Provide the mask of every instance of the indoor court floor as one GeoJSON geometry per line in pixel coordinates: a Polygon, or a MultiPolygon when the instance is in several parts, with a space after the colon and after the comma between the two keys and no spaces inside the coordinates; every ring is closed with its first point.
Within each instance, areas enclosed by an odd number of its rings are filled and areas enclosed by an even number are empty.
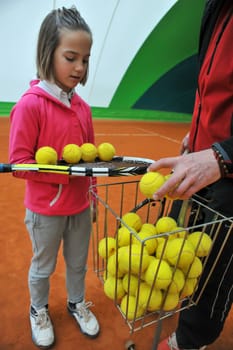
{"type": "MultiPolygon", "coordinates": [[[[0,237],[0,304],[1,316],[0,339],[0,350],[32,350],[37,348],[32,344],[29,323],[29,296],[27,282],[28,269],[31,257],[31,244],[23,222],[24,218],[23,198],[24,194],[24,181],[13,178],[11,174],[1,174],[0,217],[1,232],[0,237]]],[[[64,265],[62,254],[59,254],[57,268],[51,279],[50,303],[50,313],[55,329],[56,339],[55,350],[125,350],[125,342],[130,339],[134,342],[136,350],[151,350],[156,328],[155,324],[144,328],[131,334],[128,326],[111,300],[106,297],[103,291],[103,287],[93,270],[91,252],[89,255],[86,285],[86,300],[91,300],[94,304],[93,310],[98,318],[101,326],[101,332],[98,338],[92,340],[81,334],[77,326],[66,310],[66,298],[64,265]]],[[[111,143],[115,146],[118,155],[123,155],[143,157],[155,159],[166,156],[178,154],[181,140],[189,128],[189,124],[173,123],[109,120],[94,120],[96,139],[96,144],[106,141],[111,143]]],[[[232,328],[233,316],[233,308],[222,333],[217,342],[207,348],[211,350],[233,350],[233,332],[232,328]]],[[[9,118],[2,117],[0,121],[0,162],[8,162],[8,154],[9,118]]],[[[163,321],[161,340],[176,328],[177,316],[173,316],[163,321]]],[[[103,183],[114,181],[108,178],[101,178],[98,182],[103,183]]]]}

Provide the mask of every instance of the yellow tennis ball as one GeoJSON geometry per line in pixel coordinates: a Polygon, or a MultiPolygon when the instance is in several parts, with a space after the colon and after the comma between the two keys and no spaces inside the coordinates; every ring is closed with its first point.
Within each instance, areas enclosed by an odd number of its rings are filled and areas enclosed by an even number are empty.
{"type": "Polygon", "coordinates": [[[119,265],[122,271],[126,271],[137,275],[141,272],[145,271],[145,270],[149,264],[150,259],[148,258],[150,257],[145,247],[142,252],[141,246],[136,244],[132,244],[132,245],[120,248],[125,248],[119,256],[119,265]]]}
{"type": "Polygon", "coordinates": [[[157,240],[157,244],[158,242],[157,249],[158,247],[159,244],[164,242],[168,240],[163,236],[160,237],[158,234],[156,238],[157,240]]]}
{"type": "Polygon", "coordinates": [[[108,274],[107,270],[104,270],[102,275],[103,281],[107,281],[106,280],[108,276],[108,274]]]}
{"type": "Polygon", "coordinates": [[[129,212],[125,214],[121,218],[123,222],[130,227],[134,228],[137,232],[141,229],[142,225],[142,221],[140,216],[136,213],[132,212],[129,212]]]}
{"type": "Polygon", "coordinates": [[[157,231],[155,225],[150,223],[143,223],[141,227],[140,232],[145,232],[152,236],[157,234],[157,231]]]}
{"type": "MultiPolygon", "coordinates": [[[[166,216],[160,217],[157,221],[155,226],[157,231],[157,234],[168,233],[175,230],[177,227],[177,222],[172,217],[166,216]]],[[[172,234],[171,236],[173,236],[172,234]]]]}
{"type": "Polygon", "coordinates": [[[174,270],[173,271],[173,275],[172,280],[169,286],[168,287],[168,292],[171,293],[178,293],[183,289],[185,282],[185,276],[182,270],[177,268],[174,270]]]}
{"type": "Polygon", "coordinates": [[[212,244],[212,240],[209,236],[209,235],[205,233],[200,231],[197,231],[190,234],[187,239],[193,245],[195,252],[195,254],[199,257],[204,257],[208,255],[210,251],[212,244]]]}
{"type": "Polygon", "coordinates": [[[100,160],[105,161],[111,161],[115,155],[116,153],[115,147],[110,143],[106,142],[102,143],[97,147],[97,153],[100,160]]]}
{"type": "Polygon", "coordinates": [[[153,194],[164,184],[165,180],[163,175],[158,172],[149,172],[145,174],[144,174],[140,180],[139,184],[139,188],[142,194],[148,198],[153,198],[153,194]]]}
{"type": "Polygon", "coordinates": [[[126,295],[122,298],[120,306],[122,312],[126,317],[129,321],[130,320],[136,319],[143,315],[144,311],[144,309],[138,304],[135,296],[130,295],[126,295]]]}
{"type": "Polygon", "coordinates": [[[198,283],[198,279],[196,278],[187,278],[185,281],[185,283],[180,295],[180,298],[184,298],[189,296],[193,294],[195,291],[197,287],[198,283]]]}
{"type": "Polygon", "coordinates": [[[158,289],[166,289],[171,282],[172,276],[172,270],[168,263],[166,261],[155,258],[150,263],[144,274],[144,279],[149,285],[153,285],[154,282],[154,287],[158,289]]]}
{"type": "Polygon", "coordinates": [[[115,253],[116,249],[116,242],[115,238],[111,237],[105,237],[100,240],[98,244],[98,252],[100,256],[104,259],[108,258],[110,256],[115,253]]]}
{"type": "Polygon", "coordinates": [[[121,270],[118,265],[117,260],[117,254],[115,253],[111,255],[110,255],[107,261],[107,273],[111,275],[112,276],[117,276],[115,277],[119,278],[123,277],[124,273],[124,271],[121,271],[121,270]]]}
{"type": "Polygon", "coordinates": [[[184,267],[182,269],[184,273],[186,278],[197,278],[201,275],[203,268],[202,261],[196,256],[195,255],[193,262],[191,264],[184,267]]]}
{"type": "Polygon", "coordinates": [[[164,292],[164,296],[165,300],[163,301],[162,308],[164,311],[168,311],[172,310],[176,308],[179,302],[179,293],[168,293],[164,292]]]}
{"type": "MultiPolygon", "coordinates": [[[[149,255],[149,260],[148,267],[152,261],[156,259],[157,258],[153,255],[149,255]]],[[[147,269],[140,275],[142,281],[145,281],[145,273],[147,269]]]]}
{"type": "MultiPolygon", "coordinates": [[[[162,240],[159,240],[156,250],[155,254],[156,256],[156,258],[166,260],[166,252],[168,240],[164,239],[160,239],[162,240]]],[[[157,240],[158,242],[158,237],[157,240]]]]}
{"type": "Polygon", "coordinates": [[[82,154],[81,148],[78,145],[74,144],[67,144],[63,149],[62,153],[62,157],[65,162],[73,164],[77,163],[80,161],[82,154]]]}
{"type": "Polygon", "coordinates": [[[176,236],[179,238],[187,238],[188,236],[188,229],[183,228],[183,227],[178,226],[174,229],[177,230],[176,236]]]}
{"type": "Polygon", "coordinates": [[[157,246],[157,242],[156,238],[153,237],[145,231],[140,231],[137,235],[133,237],[133,243],[136,244],[144,244],[149,254],[150,255],[154,254],[157,246]]]}
{"type": "Polygon", "coordinates": [[[132,241],[132,232],[134,232],[136,236],[137,233],[135,229],[133,228],[129,228],[132,230],[129,230],[126,226],[122,226],[118,229],[117,236],[117,242],[119,247],[126,246],[128,246],[132,241]]]}
{"type": "Polygon", "coordinates": [[[97,155],[97,149],[95,145],[91,143],[85,143],[80,146],[82,154],[82,157],[81,157],[84,162],[92,162],[96,159],[97,155]]]}
{"type": "Polygon", "coordinates": [[[158,289],[153,288],[151,291],[151,286],[144,282],[140,285],[139,293],[136,293],[136,297],[138,297],[138,302],[141,307],[151,312],[160,309],[161,304],[162,300],[162,292],[158,289]]]}
{"type": "Polygon", "coordinates": [[[186,240],[182,238],[176,238],[168,241],[166,251],[166,258],[170,264],[174,266],[176,265],[181,268],[191,264],[193,262],[195,255],[194,249],[191,243],[186,240]]]}
{"type": "Polygon", "coordinates": [[[126,273],[128,274],[125,274],[122,280],[123,286],[124,289],[127,294],[135,296],[138,289],[139,283],[140,283],[138,277],[133,274],[126,273]]]}
{"type": "Polygon", "coordinates": [[[58,157],[57,153],[55,149],[49,146],[45,146],[40,148],[36,151],[35,158],[36,162],[39,164],[47,164],[54,165],[57,163],[58,157]]]}
{"type": "Polygon", "coordinates": [[[118,301],[125,295],[125,291],[123,287],[122,280],[121,278],[116,278],[113,276],[108,276],[104,283],[104,292],[110,299],[118,301]]]}

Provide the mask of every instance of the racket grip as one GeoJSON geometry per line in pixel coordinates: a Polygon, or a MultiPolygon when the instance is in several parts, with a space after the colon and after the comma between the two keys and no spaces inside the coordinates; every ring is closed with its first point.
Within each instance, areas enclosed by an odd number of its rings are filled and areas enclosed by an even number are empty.
{"type": "Polygon", "coordinates": [[[7,172],[12,172],[12,166],[11,164],[1,163],[0,164],[0,173],[7,172]]]}

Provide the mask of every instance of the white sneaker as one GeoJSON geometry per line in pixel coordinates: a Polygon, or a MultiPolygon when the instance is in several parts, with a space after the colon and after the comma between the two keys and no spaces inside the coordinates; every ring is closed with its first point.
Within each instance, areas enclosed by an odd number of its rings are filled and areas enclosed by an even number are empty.
{"type": "MultiPolygon", "coordinates": [[[[167,344],[170,350],[181,350],[178,347],[176,337],[176,333],[174,333],[176,332],[172,333],[170,337],[167,340],[167,344]]],[[[206,349],[206,346],[204,346],[198,349],[191,349],[194,350],[202,350],[206,349]]],[[[161,344],[160,348],[163,349],[164,344],[161,344]]],[[[187,349],[182,349],[185,350],[187,349]]],[[[164,348],[165,350],[165,347],[164,348]]]]}
{"type": "Polygon", "coordinates": [[[38,310],[31,306],[30,313],[30,319],[32,334],[32,339],[35,345],[41,348],[46,349],[47,349],[53,345],[54,341],[54,336],[53,327],[50,318],[48,314],[48,308],[44,307],[38,310]]]}
{"type": "Polygon", "coordinates": [[[93,313],[88,308],[94,304],[91,302],[83,302],[85,301],[78,303],[74,303],[68,302],[67,307],[70,314],[75,318],[77,322],[80,327],[82,333],[92,338],[94,338],[98,336],[100,329],[99,324],[96,318],[93,313]]]}

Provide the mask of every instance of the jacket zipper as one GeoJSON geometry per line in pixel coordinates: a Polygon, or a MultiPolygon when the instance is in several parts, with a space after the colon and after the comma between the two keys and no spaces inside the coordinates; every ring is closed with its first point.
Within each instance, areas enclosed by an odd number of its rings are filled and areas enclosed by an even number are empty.
{"type": "Polygon", "coordinates": [[[52,207],[58,200],[60,198],[63,187],[63,185],[61,184],[59,184],[58,189],[58,191],[56,195],[53,199],[49,204],[50,207],[52,207]]]}
{"type": "MultiPolygon", "coordinates": [[[[196,121],[195,133],[194,134],[192,146],[192,151],[194,151],[194,147],[197,135],[199,122],[200,118],[201,110],[201,102],[199,102],[198,109],[198,111],[196,121]]],[[[198,94],[200,99],[199,91],[198,89],[198,94]]]]}

